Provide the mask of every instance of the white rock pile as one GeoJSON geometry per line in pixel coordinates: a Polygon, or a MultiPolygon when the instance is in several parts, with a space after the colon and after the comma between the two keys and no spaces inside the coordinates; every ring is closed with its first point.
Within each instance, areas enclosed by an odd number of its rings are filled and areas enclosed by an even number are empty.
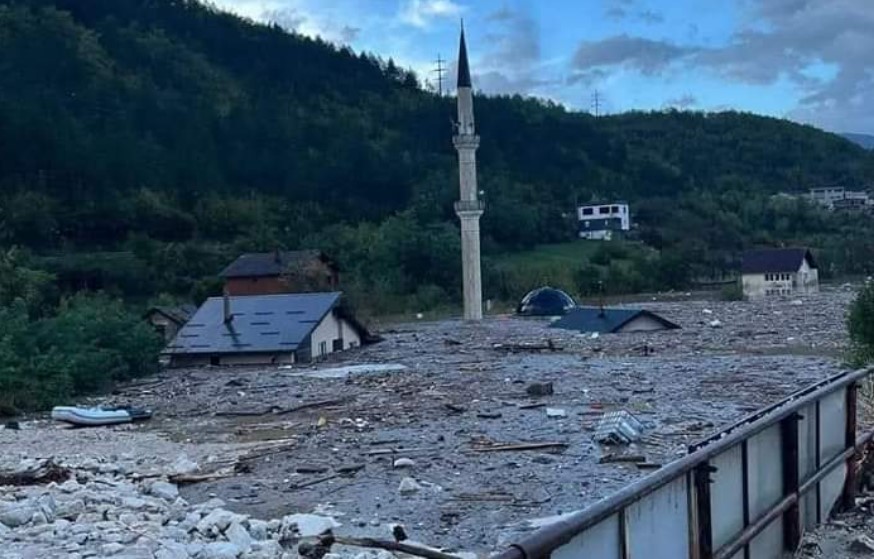
{"type": "MultiPolygon", "coordinates": [[[[306,514],[297,514],[266,521],[228,511],[220,499],[212,499],[202,504],[192,504],[180,497],[177,486],[163,479],[134,480],[108,466],[103,471],[75,470],[67,481],[42,485],[0,487],[0,558],[37,557],[65,557],[71,559],[98,557],[177,559],[257,559],[297,557],[296,548],[300,540],[340,526],[333,518],[306,514]]],[[[370,555],[359,551],[349,556],[370,555]]]]}

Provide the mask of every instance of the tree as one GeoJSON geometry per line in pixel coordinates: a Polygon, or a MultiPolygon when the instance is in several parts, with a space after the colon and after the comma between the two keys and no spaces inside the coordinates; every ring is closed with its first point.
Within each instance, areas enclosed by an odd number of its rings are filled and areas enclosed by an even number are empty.
{"type": "Polygon", "coordinates": [[[868,281],[858,294],[851,306],[847,325],[852,347],[852,354],[851,361],[856,365],[861,365],[874,361],[874,282],[868,281]]]}

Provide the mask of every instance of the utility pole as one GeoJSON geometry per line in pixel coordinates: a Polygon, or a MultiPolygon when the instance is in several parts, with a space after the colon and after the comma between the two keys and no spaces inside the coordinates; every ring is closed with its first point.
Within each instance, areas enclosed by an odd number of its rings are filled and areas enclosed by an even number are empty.
{"type": "Polygon", "coordinates": [[[436,62],[436,68],[431,71],[437,74],[438,90],[438,94],[442,97],[443,94],[442,89],[442,85],[446,69],[444,65],[445,61],[441,57],[439,53],[436,62]]]}
{"type": "Polygon", "coordinates": [[[593,94],[591,104],[592,110],[595,117],[599,117],[601,113],[601,99],[599,91],[596,89],[593,94]]]}

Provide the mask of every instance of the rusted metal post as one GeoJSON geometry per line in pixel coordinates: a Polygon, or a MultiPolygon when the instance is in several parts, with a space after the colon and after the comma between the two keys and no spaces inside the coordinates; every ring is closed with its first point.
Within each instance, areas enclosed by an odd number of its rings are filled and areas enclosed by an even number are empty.
{"type": "Polygon", "coordinates": [[[710,475],[716,469],[707,462],[704,462],[695,467],[693,474],[693,480],[696,510],[695,515],[697,522],[697,554],[696,559],[712,559],[713,555],[711,508],[711,496],[710,485],[712,481],[710,475]]]}
{"type": "MultiPolygon", "coordinates": [[[[781,438],[783,490],[784,497],[798,493],[800,482],[799,457],[799,433],[798,422],[802,417],[798,414],[792,414],[780,422],[781,438]]],[[[801,540],[801,529],[800,508],[797,501],[787,509],[783,515],[784,544],[786,549],[793,551],[797,549],[801,540]]]]}
{"type": "MultiPolygon", "coordinates": [[[[854,383],[847,386],[846,391],[846,419],[845,448],[854,448],[856,443],[858,384],[854,383]]],[[[847,460],[847,472],[841,500],[841,506],[845,511],[855,507],[855,501],[857,486],[859,452],[854,452],[847,460]]]]}

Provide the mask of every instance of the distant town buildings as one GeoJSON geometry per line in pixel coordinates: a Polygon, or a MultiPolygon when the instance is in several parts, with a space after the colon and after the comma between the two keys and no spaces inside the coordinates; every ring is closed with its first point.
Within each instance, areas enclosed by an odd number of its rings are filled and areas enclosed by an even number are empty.
{"type": "Polygon", "coordinates": [[[824,187],[810,189],[807,198],[813,202],[831,210],[862,210],[874,206],[874,199],[872,199],[868,192],[857,190],[847,190],[846,188],[838,186],[824,187]]]}
{"type": "Polygon", "coordinates": [[[610,240],[614,237],[630,230],[630,221],[629,204],[622,202],[616,202],[609,204],[602,204],[579,206],[577,210],[578,224],[578,238],[593,240],[610,240]]]}
{"type": "Polygon", "coordinates": [[[817,266],[810,251],[805,248],[780,248],[778,249],[762,249],[746,251],[743,256],[741,269],[743,293],[745,298],[753,300],[774,296],[789,296],[817,292],[819,287],[817,266]]]}

